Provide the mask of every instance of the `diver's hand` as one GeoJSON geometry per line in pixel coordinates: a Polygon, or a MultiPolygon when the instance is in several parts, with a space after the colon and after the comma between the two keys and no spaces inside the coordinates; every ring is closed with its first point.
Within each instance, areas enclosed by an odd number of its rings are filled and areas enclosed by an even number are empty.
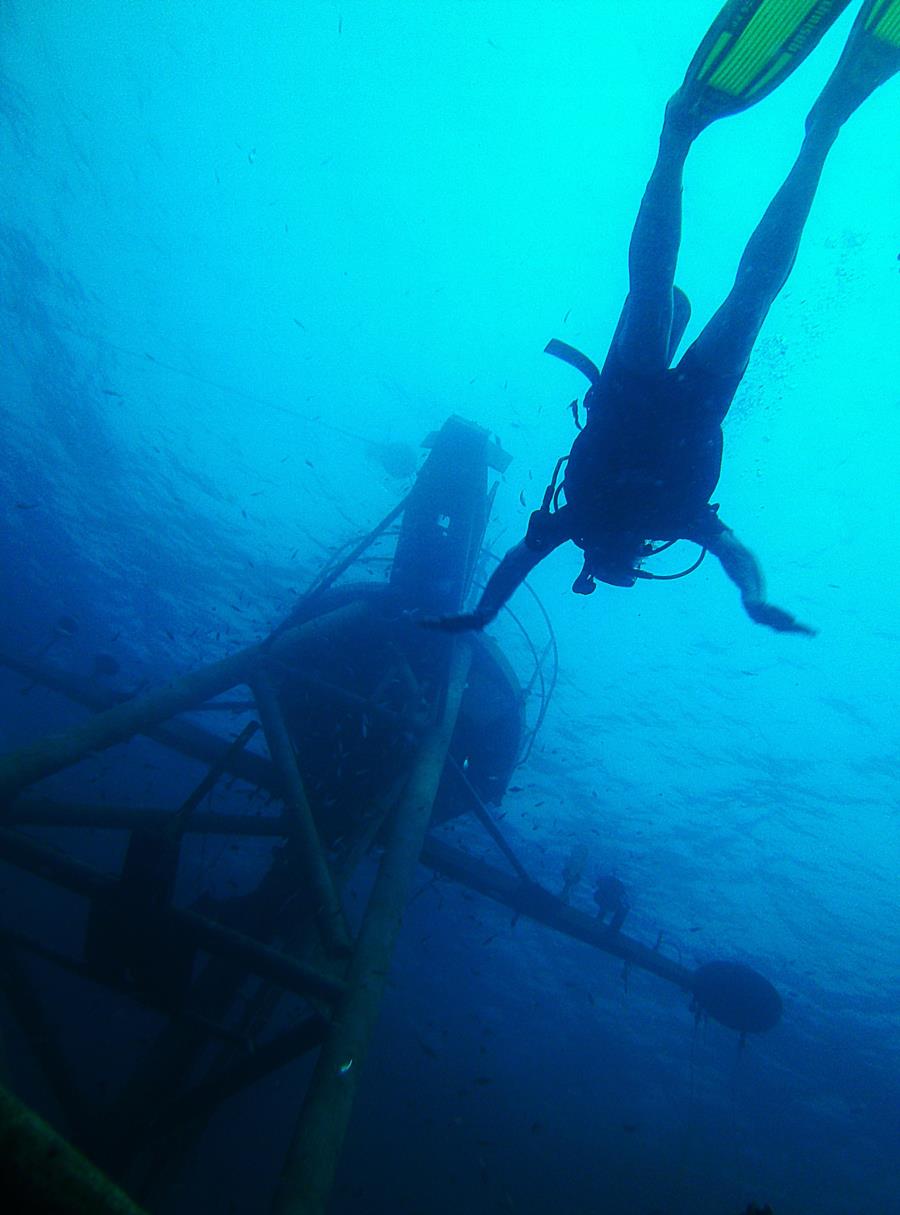
{"type": "Polygon", "coordinates": [[[493,617],[489,613],[477,610],[470,613],[452,616],[424,618],[418,621],[421,627],[455,633],[483,629],[493,617]]]}
{"type": "Polygon", "coordinates": [[[817,630],[799,621],[787,611],[776,606],[759,601],[752,601],[744,600],[744,607],[750,617],[756,622],[780,632],[798,633],[810,636],[817,636],[817,630]]]}

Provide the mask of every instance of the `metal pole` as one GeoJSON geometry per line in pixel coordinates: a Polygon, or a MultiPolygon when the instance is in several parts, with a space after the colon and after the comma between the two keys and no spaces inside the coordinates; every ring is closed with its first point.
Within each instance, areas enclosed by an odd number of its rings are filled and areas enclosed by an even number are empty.
{"type": "Polygon", "coordinates": [[[324,1215],[370,1035],[376,1021],[394,947],[432,812],[465,686],[472,655],[470,644],[460,637],[450,640],[451,662],[445,697],[438,721],[426,730],[403,798],[395,816],[390,837],[371,894],[348,973],[348,988],[345,997],[339,1002],[307,1092],[272,1207],[273,1215],[324,1215]]]}
{"type": "Polygon", "coordinates": [[[666,956],[587,914],[566,904],[556,895],[533,882],[523,882],[504,871],[471,856],[431,836],[424,844],[421,860],[422,864],[509,907],[518,915],[524,915],[553,929],[598,948],[686,990],[691,990],[693,972],[666,956]]]}
{"type": "MultiPolygon", "coordinates": [[[[0,665],[31,678],[33,682],[99,714],[127,700],[136,700],[136,695],[118,693],[99,685],[89,678],[56,668],[46,666],[0,651],[0,665]]],[[[206,763],[215,762],[224,752],[226,743],[218,735],[190,721],[170,721],[139,731],[154,741],[179,753],[206,763]]],[[[227,769],[231,774],[267,790],[271,788],[273,780],[270,761],[257,754],[242,752],[230,758],[227,769]]],[[[199,713],[207,708],[205,704],[194,707],[199,713]]]]}
{"type": "MultiPolygon", "coordinates": [[[[158,914],[161,922],[170,922],[174,930],[208,952],[244,967],[252,973],[276,982],[286,989],[307,997],[311,995],[332,1001],[346,989],[344,983],[305,963],[294,960],[281,952],[190,910],[169,907],[158,914]]],[[[83,895],[118,900],[125,911],[135,912],[134,902],[120,891],[118,881],[15,832],[0,829],[0,858],[83,895]]]]}
{"type": "Polygon", "coordinates": [[[224,755],[211,765],[206,775],[170,819],[165,828],[167,833],[180,835],[187,829],[196,809],[212,791],[231,758],[242,751],[260,725],[256,721],[250,721],[230,744],[224,755]]]}
{"type": "Polygon", "coordinates": [[[463,769],[452,756],[449,767],[469,796],[473,813],[485,828],[518,875],[524,882],[531,882],[530,877],[492,818],[484,803],[463,769]]]}
{"type": "Polygon", "coordinates": [[[272,760],[282,780],[285,814],[296,824],[292,836],[291,849],[313,889],[317,919],[326,947],[334,954],[348,954],[350,939],[339,897],[336,891],[304,788],[292,742],[272,684],[267,674],[260,672],[254,679],[252,687],[272,760]]]}
{"type": "Polygon", "coordinates": [[[156,1123],[146,1129],[149,1137],[159,1134],[167,1137],[174,1132],[182,1130],[186,1124],[199,1122],[203,1127],[222,1102],[320,1045],[326,1032],[326,1022],[313,1014],[297,1025],[255,1049],[252,1055],[246,1055],[230,1067],[220,1069],[201,1081],[162,1110],[156,1123]]]}
{"type": "Polygon", "coordinates": [[[25,1038],[44,1073],[62,1113],[67,1130],[76,1137],[83,1129],[84,1107],[57,1036],[44,1014],[44,1010],[25,967],[20,963],[10,942],[0,937],[0,985],[25,1038]]]}
{"type": "Polygon", "coordinates": [[[2,1177],[4,1209],[13,1212],[27,1212],[31,1215],[81,1215],[142,1215],[141,1210],[99,1170],[5,1088],[0,1085],[0,1173],[2,1177]]]}
{"type": "Polygon", "coordinates": [[[348,569],[353,565],[362,554],[390,525],[405,510],[411,494],[407,494],[370,532],[366,534],[335,567],[327,569],[313,584],[300,600],[299,610],[322,594],[348,569]]]}
{"type": "Polygon", "coordinates": [[[89,756],[119,743],[240,684],[248,683],[263,662],[296,661],[296,651],[307,645],[318,646],[336,630],[361,617],[365,607],[359,603],[352,604],[288,630],[273,640],[250,647],[221,661],[187,674],[142,697],[124,702],[58,735],[48,736],[0,759],[0,813],[28,786],[89,756]]]}
{"type": "MultiPolygon", "coordinates": [[[[96,828],[114,830],[165,830],[173,821],[174,811],[64,802],[27,798],[17,802],[7,821],[11,827],[32,826],[47,826],[71,828],[96,828]]],[[[186,834],[211,834],[270,837],[288,837],[294,832],[295,823],[282,814],[237,813],[211,812],[194,813],[187,822],[179,825],[178,830],[186,834]]]]}

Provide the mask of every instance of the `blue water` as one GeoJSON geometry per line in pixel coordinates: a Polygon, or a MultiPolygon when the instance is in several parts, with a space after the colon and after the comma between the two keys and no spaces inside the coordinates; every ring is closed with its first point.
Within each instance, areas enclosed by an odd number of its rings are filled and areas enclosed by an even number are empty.
{"type": "MultiPolygon", "coordinates": [[[[17,0],[0,11],[2,351],[2,648],[35,653],[65,613],[79,625],[47,658],[86,675],[98,650],[115,655],[125,689],[209,662],[265,634],[336,548],[384,517],[410,483],[385,468],[378,444],[418,444],[454,412],[495,432],[514,458],[499,490],[487,543],[498,552],[518,539],[574,429],[567,405],[584,383],[541,349],[555,335],[602,359],[625,292],[627,239],[654,155],[663,108],[716,7],[710,0],[539,3],[534,0],[169,4],[17,0]]],[[[342,1163],[335,1212],[725,1213],[767,1201],[779,1215],[889,1215],[900,1210],[896,1164],[900,1070],[896,658],[898,404],[897,81],[853,116],[832,151],[792,278],[770,314],[727,423],[721,514],[764,563],[772,599],[821,629],[814,641],[754,626],[713,559],[684,581],[571,596],[579,554],[566,545],[532,576],[557,631],[562,675],[543,730],[504,807],[507,836],[546,884],[558,889],[571,848],[587,843],[589,864],[572,902],[591,912],[591,878],[615,872],[631,889],[629,932],[690,965],[726,956],[757,966],[785,996],[782,1025],[739,1051],[736,1036],[714,1023],[696,1030],[684,995],[592,951],[440,882],[410,907],[342,1163]]],[[[851,14],[765,104],[706,131],[688,159],[680,281],[695,305],[690,340],[729,288],[742,245],[794,158],[805,113],[836,59],[851,14]]],[[[302,1087],[302,1063],[224,1108],[164,1211],[266,1211],[302,1087]]],[[[114,1090],[153,1025],[97,990],[34,964],[92,1101],[114,1090]]],[[[186,796],[201,771],[136,746],[111,753],[91,780],[140,806],[186,796]]],[[[79,718],[76,710],[4,673],[0,685],[3,750],[79,718]]],[[[74,902],[3,873],[20,900],[10,919],[67,942],[74,902]]],[[[258,853],[216,843],[193,859],[192,880],[220,892],[250,886],[258,853]]],[[[7,1052],[19,1091],[52,1120],[58,1114],[9,1018],[7,1052]]],[[[120,852],[97,836],[80,840],[81,854],[112,868],[120,852]]],[[[491,632],[515,654],[516,630],[502,618],[491,632]]],[[[71,776],[68,796],[94,798],[71,776]]]]}

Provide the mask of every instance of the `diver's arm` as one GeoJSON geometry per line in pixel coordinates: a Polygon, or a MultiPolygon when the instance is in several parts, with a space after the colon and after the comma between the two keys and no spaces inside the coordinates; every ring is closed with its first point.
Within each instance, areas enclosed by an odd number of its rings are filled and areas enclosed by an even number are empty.
{"type": "Polygon", "coordinates": [[[739,589],[745,611],[755,621],[777,631],[801,633],[812,636],[816,634],[816,630],[798,621],[790,613],[765,601],[765,583],[763,574],[755,555],[738,540],[731,530],[724,528],[720,533],[704,540],[707,549],[718,558],[726,574],[739,589]]]}
{"type": "Polygon", "coordinates": [[[424,626],[454,632],[482,629],[493,620],[504,605],[529,574],[552,549],[548,547],[538,550],[530,547],[524,539],[507,552],[489,579],[475,609],[470,613],[421,621],[424,626]]]}

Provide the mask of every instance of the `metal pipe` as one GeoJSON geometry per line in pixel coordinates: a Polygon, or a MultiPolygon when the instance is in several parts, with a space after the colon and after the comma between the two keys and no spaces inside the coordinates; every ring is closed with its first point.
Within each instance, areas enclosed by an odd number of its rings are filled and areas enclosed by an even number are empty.
{"type": "Polygon", "coordinates": [[[509,907],[518,914],[527,916],[569,936],[597,947],[686,990],[691,990],[693,972],[669,958],[589,915],[567,905],[557,896],[535,883],[524,883],[505,872],[432,837],[425,841],[421,858],[422,864],[509,907]]]}
{"type": "Polygon", "coordinates": [[[48,1022],[29,975],[15,953],[11,943],[0,936],[0,987],[4,991],[11,1010],[36,1060],[43,1071],[70,1133],[77,1134],[83,1129],[84,1104],[76,1087],[67,1061],[55,1031],[48,1022]]]}
{"type": "Polygon", "coordinates": [[[274,688],[267,674],[261,672],[255,677],[252,687],[272,760],[282,779],[285,814],[297,824],[291,837],[293,854],[311,886],[315,901],[315,912],[326,947],[336,955],[349,953],[350,937],[342,908],[306,795],[294,748],[274,688]]]}
{"type": "MultiPolygon", "coordinates": [[[[7,820],[10,826],[48,826],[81,829],[140,830],[165,830],[173,821],[174,811],[51,801],[46,799],[27,798],[17,801],[7,820]]],[[[194,814],[178,831],[187,834],[216,834],[255,837],[289,837],[295,824],[284,815],[238,814],[204,812],[194,814]]]]}
{"type": "Polygon", "coordinates": [[[449,638],[450,672],[438,720],[424,733],[405,793],[394,817],[390,836],[368,903],[348,973],[347,993],[338,1003],[303,1104],[272,1207],[273,1215],[324,1215],[368,1043],[376,1021],[394,947],[424,841],[459,710],[472,657],[471,644],[461,638],[449,638]]]}
{"type": "Polygon", "coordinates": [[[231,758],[242,751],[259,727],[257,721],[250,721],[230,744],[225,754],[212,764],[204,777],[167,823],[166,831],[173,835],[180,835],[186,830],[195,811],[205,798],[211,793],[231,758]]]}
{"type": "Polygon", "coordinates": [[[28,1212],[32,1215],[76,1215],[87,1212],[97,1215],[143,1215],[141,1209],[121,1190],[45,1122],[23,1104],[5,1087],[0,1086],[0,1146],[2,1150],[3,1208],[12,1212],[28,1212]]]}
{"type": "MultiPolygon", "coordinates": [[[[169,907],[159,913],[160,923],[168,921],[174,931],[191,940],[200,948],[246,967],[250,972],[279,983],[284,988],[304,996],[314,995],[332,1001],[344,992],[345,984],[307,964],[296,961],[276,950],[190,910],[169,907]]],[[[0,829],[0,858],[83,895],[116,901],[127,914],[140,910],[122,891],[118,881],[16,832],[0,829]]]]}
{"type": "Polygon", "coordinates": [[[477,791],[464,770],[454,758],[450,756],[449,765],[450,771],[457,777],[462,787],[469,796],[473,812],[521,879],[527,883],[532,880],[494,821],[477,791]]]}
{"type": "Polygon", "coordinates": [[[265,663],[296,661],[297,651],[306,645],[315,648],[336,630],[361,617],[364,609],[361,603],[352,603],[325,616],[316,618],[258,645],[252,646],[218,662],[187,674],[142,697],[123,702],[60,734],[47,736],[26,747],[0,758],[0,814],[21,791],[37,781],[148,729],[179,713],[187,711],[239,684],[247,684],[265,663]]]}
{"type": "MultiPolygon", "coordinates": [[[[101,686],[89,678],[0,651],[0,665],[30,678],[37,683],[96,713],[101,713],[127,700],[136,700],[136,694],[123,694],[101,686]]],[[[220,736],[192,722],[175,720],[139,731],[161,745],[201,762],[212,763],[224,753],[226,744],[220,736]]],[[[269,760],[258,754],[245,752],[233,756],[226,769],[233,775],[268,791],[274,785],[274,776],[269,760]]],[[[207,706],[197,705],[192,711],[203,712],[207,706]]]]}
{"type": "MultiPolygon", "coordinates": [[[[120,995],[154,1011],[159,1011],[158,1005],[146,1000],[141,992],[107,978],[98,978],[91,970],[89,966],[22,934],[0,929],[0,947],[13,946],[39,957],[84,980],[105,986],[120,995]]],[[[210,1038],[219,1039],[243,1050],[248,1049],[248,1039],[224,1026],[187,1008],[181,1008],[168,1013],[174,1020],[185,1023],[200,1030],[210,1038]]],[[[70,1118],[70,1127],[76,1121],[70,1118]]]]}
{"type": "Polygon", "coordinates": [[[190,1123],[197,1122],[205,1123],[220,1103],[320,1045],[326,1032],[327,1023],[317,1016],[313,1015],[259,1047],[230,1067],[222,1069],[202,1081],[163,1110],[154,1124],[146,1130],[149,1135],[159,1134],[166,1136],[190,1123]]]}
{"type": "Polygon", "coordinates": [[[348,569],[352,566],[365,551],[391,524],[405,510],[411,494],[407,494],[372,530],[364,535],[360,540],[338,564],[325,570],[302,597],[300,607],[311,602],[321,595],[348,569]]]}

